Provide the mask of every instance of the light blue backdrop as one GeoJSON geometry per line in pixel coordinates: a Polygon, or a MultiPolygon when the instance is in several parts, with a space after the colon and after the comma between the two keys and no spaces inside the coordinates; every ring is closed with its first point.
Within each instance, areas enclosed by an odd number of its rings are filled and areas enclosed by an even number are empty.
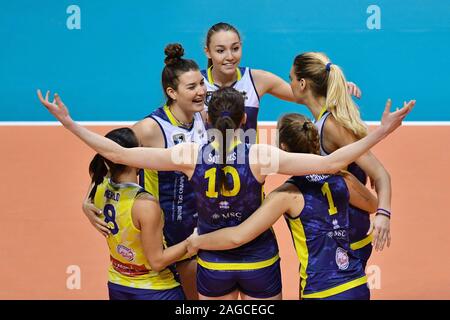
{"type": "MultiPolygon", "coordinates": [[[[169,42],[180,42],[184,45],[187,57],[195,59],[202,66],[207,65],[203,51],[204,39],[209,26],[220,21],[230,22],[240,30],[243,38],[244,53],[241,65],[268,70],[286,79],[294,56],[305,51],[322,51],[327,53],[335,63],[342,66],[349,80],[356,82],[363,91],[363,98],[358,102],[364,119],[369,121],[378,120],[386,99],[390,96],[398,106],[406,99],[417,98],[417,107],[407,120],[436,121],[450,121],[449,93],[450,77],[450,0],[383,0],[379,1],[351,0],[328,0],[312,1],[296,0],[278,1],[270,0],[208,1],[204,0],[174,1],[154,1],[134,0],[122,1],[76,0],[70,1],[30,0],[26,1],[2,1],[0,5],[0,121],[46,121],[54,119],[37,103],[35,92],[36,88],[57,90],[61,94],[76,120],[91,121],[135,121],[149,113],[164,101],[159,77],[163,66],[163,48],[169,42]],[[80,7],[81,29],[69,30],[66,23],[71,14],[65,11],[71,4],[80,7]],[[381,29],[368,29],[367,22],[373,13],[366,13],[369,5],[377,5],[381,11],[381,29]]],[[[282,112],[295,111],[307,113],[304,107],[280,101],[270,96],[264,96],[259,120],[275,120],[282,112]]]]}

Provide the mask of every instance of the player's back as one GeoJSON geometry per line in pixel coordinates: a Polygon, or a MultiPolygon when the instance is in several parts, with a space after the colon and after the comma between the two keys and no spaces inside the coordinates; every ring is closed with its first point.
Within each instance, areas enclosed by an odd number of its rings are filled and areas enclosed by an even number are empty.
{"type": "MultiPolygon", "coordinates": [[[[222,167],[230,186],[229,191],[218,187],[219,172],[222,168],[217,153],[217,145],[211,143],[200,148],[198,161],[193,175],[191,179],[197,197],[197,207],[199,211],[198,228],[199,234],[208,233],[223,228],[239,225],[258,209],[262,202],[263,196],[263,185],[257,181],[252,172],[249,163],[249,155],[250,145],[238,142],[230,147],[227,156],[227,163],[222,167]]],[[[201,250],[198,254],[200,264],[207,262],[220,263],[238,263],[242,265],[239,269],[251,268],[254,263],[264,263],[271,264],[278,259],[278,246],[273,232],[270,228],[252,241],[238,248],[222,251],[213,251],[201,250]]]]}
{"type": "Polygon", "coordinates": [[[349,216],[348,212],[349,200],[349,192],[344,179],[340,176],[330,175],[310,175],[291,178],[288,182],[294,184],[302,194],[304,199],[304,209],[294,218],[286,217],[294,242],[301,266],[300,271],[302,298],[325,298],[345,291],[366,283],[366,279],[363,266],[361,262],[350,249],[349,230],[349,216]]]}
{"type": "Polygon", "coordinates": [[[110,255],[109,282],[123,286],[142,289],[148,289],[161,290],[174,288],[180,285],[175,279],[174,274],[170,268],[166,268],[159,272],[152,271],[144,252],[140,239],[140,231],[134,224],[132,218],[132,209],[136,198],[140,193],[145,192],[142,187],[134,183],[115,183],[106,177],[104,180],[97,188],[94,199],[94,203],[97,207],[102,209],[102,218],[108,223],[111,233],[107,239],[110,255]]]}

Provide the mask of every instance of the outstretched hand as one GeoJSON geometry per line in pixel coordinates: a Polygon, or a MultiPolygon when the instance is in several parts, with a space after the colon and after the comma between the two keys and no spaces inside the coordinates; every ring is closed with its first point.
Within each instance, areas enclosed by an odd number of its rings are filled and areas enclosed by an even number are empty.
{"type": "Polygon", "coordinates": [[[54,98],[51,103],[49,100],[50,91],[46,91],[45,100],[40,90],[38,88],[37,94],[40,101],[55,118],[59,121],[65,126],[66,126],[73,122],[69,114],[68,110],[57,93],[54,94],[54,98]]]}
{"type": "Polygon", "coordinates": [[[389,98],[386,103],[386,106],[382,116],[381,122],[381,126],[385,131],[386,136],[389,134],[400,126],[403,120],[412,109],[414,106],[416,101],[411,99],[408,103],[404,102],[403,108],[395,110],[397,111],[391,112],[390,111],[392,103],[389,98]]]}

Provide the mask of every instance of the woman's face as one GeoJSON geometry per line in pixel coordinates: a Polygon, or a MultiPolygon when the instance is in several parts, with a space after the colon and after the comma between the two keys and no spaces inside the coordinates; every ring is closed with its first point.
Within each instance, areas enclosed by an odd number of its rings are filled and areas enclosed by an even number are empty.
{"type": "Polygon", "coordinates": [[[289,75],[290,80],[290,84],[295,100],[297,103],[301,103],[303,101],[305,85],[305,79],[303,79],[297,80],[297,78],[294,71],[295,71],[293,66],[292,65],[289,75]]]}
{"type": "Polygon", "coordinates": [[[191,112],[200,112],[204,110],[204,102],[205,98],[206,90],[203,77],[199,70],[192,70],[181,74],[178,78],[179,83],[176,91],[171,88],[167,88],[172,90],[168,92],[172,99],[176,100],[177,105],[186,111],[191,112]]]}
{"type": "Polygon", "coordinates": [[[293,67],[292,65],[291,70],[289,73],[289,78],[291,81],[291,86],[292,92],[294,95],[295,101],[297,102],[301,101],[301,99],[303,95],[303,90],[301,90],[301,80],[297,80],[297,76],[295,74],[294,69],[294,65],[293,67]]]}
{"type": "Polygon", "coordinates": [[[212,60],[213,67],[217,73],[217,71],[226,75],[232,75],[236,73],[236,69],[239,65],[241,59],[242,53],[242,49],[241,42],[239,36],[235,32],[231,31],[220,31],[215,33],[211,36],[209,46],[205,48],[205,52],[208,58],[212,60]]]}

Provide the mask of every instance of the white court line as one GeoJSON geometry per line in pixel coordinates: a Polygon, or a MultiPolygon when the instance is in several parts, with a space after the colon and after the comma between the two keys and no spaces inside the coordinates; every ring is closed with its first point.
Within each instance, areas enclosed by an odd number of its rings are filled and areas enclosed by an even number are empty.
{"type": "MultiPolygon", "coordinates": [[[[61,126],[60,122],[54,121],[0,121],[0,126],[61,126]]],[[[84,126],[131,126],[138,121],[78,121],[78,123],[84,126]]],[[[404,121],[402,126],[450,126],[450,121],[404,121]]],[[[258,126],[276,126],[277,122],[275,121],[258,121],[258,126]]],[[[372,126],[380,125],[380,121],[367,121],[366,124],[372,126]]]]}

